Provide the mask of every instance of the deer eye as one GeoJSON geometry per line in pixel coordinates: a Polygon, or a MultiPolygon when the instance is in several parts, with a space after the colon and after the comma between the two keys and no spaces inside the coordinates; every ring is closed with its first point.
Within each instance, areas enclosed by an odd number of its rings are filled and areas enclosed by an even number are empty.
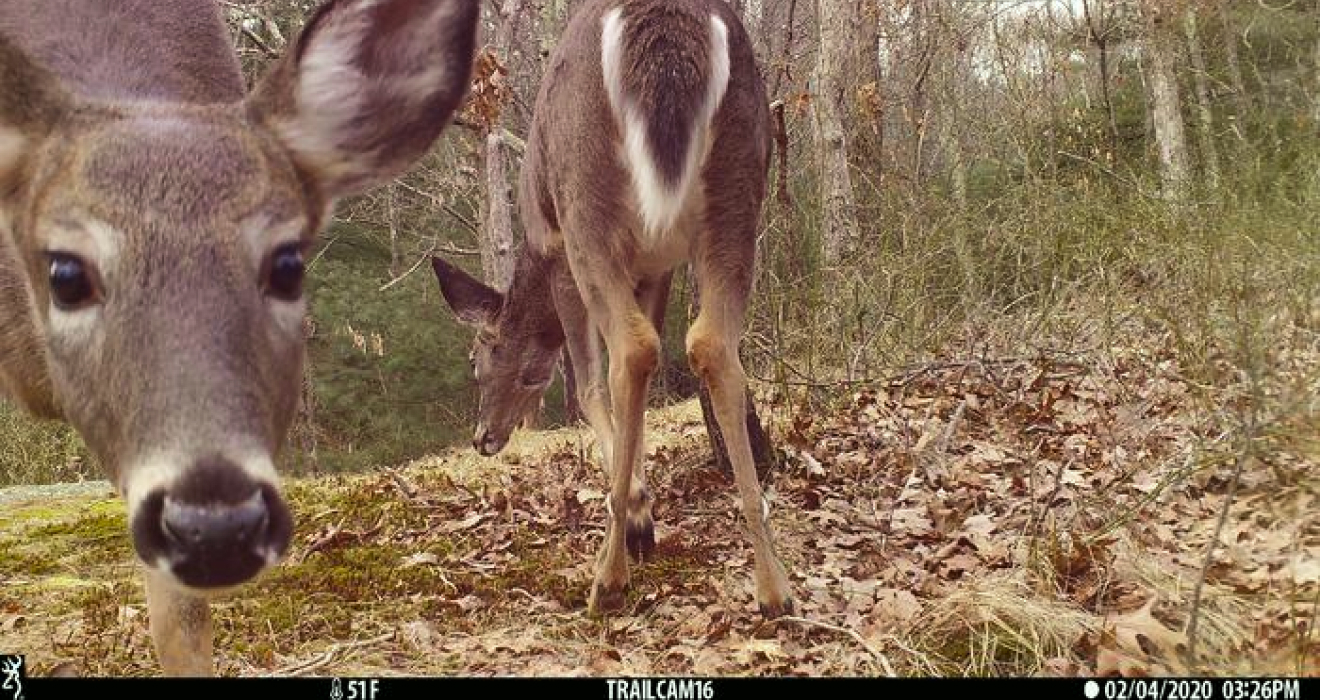
{"type": "Polygon", "coordinates": [[[78,257],[67,253],[50,253],[49,282],[53,301],[58,308],[65,311],[71,311],[83,308],[96,302],[99,296],[97,288],[87,265],[78,257]]]}
{"type": "Polygon", "coordinates": [[[288,244],[276,248],[271,258],[266,283],[266,290],[269,295],[284,301],[295,301],[302,297],[305,271],[301,247],[297,244],[288,244]]]}

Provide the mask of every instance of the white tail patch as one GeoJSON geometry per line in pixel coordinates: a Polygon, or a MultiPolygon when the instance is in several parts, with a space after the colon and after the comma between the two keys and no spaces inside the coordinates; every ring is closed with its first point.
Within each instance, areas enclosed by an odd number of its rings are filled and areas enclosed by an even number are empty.
{"type": "Polygon", "coordinates": [[[727,89],[730,69],[726,24],[719,18],[712,14],[709,33],[710,77],[705,99],[697,113],[678,185],[672,188],[665,184],[648,149],[645,116],[624,96],[622,76],[623,30],[622,8],[613,8],[602,17],[601,58],[604,82],[611,106],[622,123],[625,162],[631,174],[645,237],[653,241],[672,229],[682,214],[708,150],[710,123],[727,89]]]}

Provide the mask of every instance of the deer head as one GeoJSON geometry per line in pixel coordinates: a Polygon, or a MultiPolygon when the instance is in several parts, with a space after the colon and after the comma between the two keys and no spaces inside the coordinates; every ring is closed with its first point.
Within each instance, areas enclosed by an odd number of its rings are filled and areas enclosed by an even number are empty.
{"type": "Polygon", "coordinates": [[[436,256],[431,259],[444,298],[459,321],[475,328],[476,333],[469,356],[471,367],[479,392],[478,420],[472,446],[486,457],[498,453],[507,443],[516,425],[539,403],[551,381],[565,338],[553,306],[547,271],[529,269],[540,264],[525,249],[519,256],[517,277],[523,284],[510,290],[507,297],[515,297],[527,303],[506,303],[506,296],[472,277],[461,269],[436,256]]]}
{"type": "MultiPolygon", "coordinates": [[[[467,92],[479,11],[476,0],[331,0],[311,17],[298,40],[247,97],[221,23],[199,22],[203,35],[171,39],[222,45],[226,50],[189,65],[172,43],[143,57],[166,64],[192,92],[134,85],[146,68],[117,66],[126,88],[88,82],[108,74],[56,68],[0,26],[0,194],[0,387],[37,414],[63,418],[76,428],[127,502],[133,542],[141,560],[191,590],[204,591],[240,584],[283,556],[293,529],[273,465],[295,411],[301,378],[304,257],[337,200],[394,178],[427,150],[467,92]]],[[[218,11],[210,2],[174,10],[176,16],[218,11]]],[[[100,37],[112,27],[94,27],[86,35],[100,37]]],[[[79,41],[75,30],[61,42],[79,41]]]]}

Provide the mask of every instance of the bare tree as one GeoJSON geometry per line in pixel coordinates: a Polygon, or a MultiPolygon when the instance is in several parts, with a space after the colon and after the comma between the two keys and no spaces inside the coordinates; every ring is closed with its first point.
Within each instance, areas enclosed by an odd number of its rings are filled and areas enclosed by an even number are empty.
{"type": "Polygon", "coordinates": [[[1225,59],[1228,75],[1233,92],[1233,97],[1238,114],[1241,115],[1246,104],[1247,96],[1237,48],[1237,35],[1233,28],[1232,18],[1229,12],[1227,0],[1217,0],[1217,14],[1224,34],[1222,38],[1225,52],[1225,59]]]}
{"type": "Polygon", "coordinates": [[[507,78],[507,67],[515,50],[516,28],[524,7],[524,0],[504,0],[499,6],[498,21],[494,39],[493,56],[489,57],[491,89],[496,93],[494,110],[489,122],[483,125],[486,190],[485,232],[480,241],[481,259],[485,279],[498,289],[505,289],[512,278],[513,271],[515,238],[512,214],[512,188],[510,184],[507,157],[507,141],[503,126],[506,108],[513,93],[507,78]]]}
{"type": "Polygon", "coordinates": [[[854,0],[817,0],[820,43],[814,77],[816,87],[813,105],[813,134],[818,158],[823,218],[822,246],[823,258],[827,267],[836,264],[847,247],[857,241],[858,233],[853,186],[849,167],[848,144],[845,122],[849,117],[847,70],[852,63],[853,31],[856,25],[856,8],[854,0]]]}
{"type": "Polygon", "coordinates": [[[1178,85],[1175,70],[1175,48],[1171,37],[1169,9],[1158,0],[1142,0],[1140,7],[1144,28],[1144,42],[1152,105],[1153,130],[1158,149],[1160,170],[1164,196],[1172,202],[1186,199],[1190,180],[1189,164],[1178,85]]]}
{"type": "Polygon", "coordinates": [[[1184,32],[1186,37],[1188,57],[1190,62],[1197,107],[1197,124],[1202,162],[1204,168],[1207,187],[1211,189],[1218,187],[1220,168],[1217,147],[1215,142],[1208,76],[1198,30],[1196,8],[1193,4],[1188,6],[1184,16],[1184,32]]]}

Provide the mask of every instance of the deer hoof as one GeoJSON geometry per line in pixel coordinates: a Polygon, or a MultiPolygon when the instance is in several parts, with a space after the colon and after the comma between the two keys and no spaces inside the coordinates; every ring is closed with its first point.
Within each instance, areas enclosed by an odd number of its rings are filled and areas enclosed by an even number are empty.
{"type": "Polygon", "coordinates": [[[636,560],[649,559],[656,546],[653,520],[648,517],[640,522],[628,521],[625,537],[626,545],[629,554],[636,560]]]}
{"type": "Polygon", "coordinates": [[[790,616],[794,614],[795,610],[795,600],[790,596],[780,601],[768,603],[764,602],[759,602],[759,609],[764,619],[769,620],[773,620],[783,616],[790,616]]]}
{"type": "Polygon", "coordinates": [[[607,613],[618,611],[624,607],[626,595],[626,586],[607,587],[598,583],[593,584],[592,593],[588,603],[588,615],[592,617],[599,617],[607,613]]]}

